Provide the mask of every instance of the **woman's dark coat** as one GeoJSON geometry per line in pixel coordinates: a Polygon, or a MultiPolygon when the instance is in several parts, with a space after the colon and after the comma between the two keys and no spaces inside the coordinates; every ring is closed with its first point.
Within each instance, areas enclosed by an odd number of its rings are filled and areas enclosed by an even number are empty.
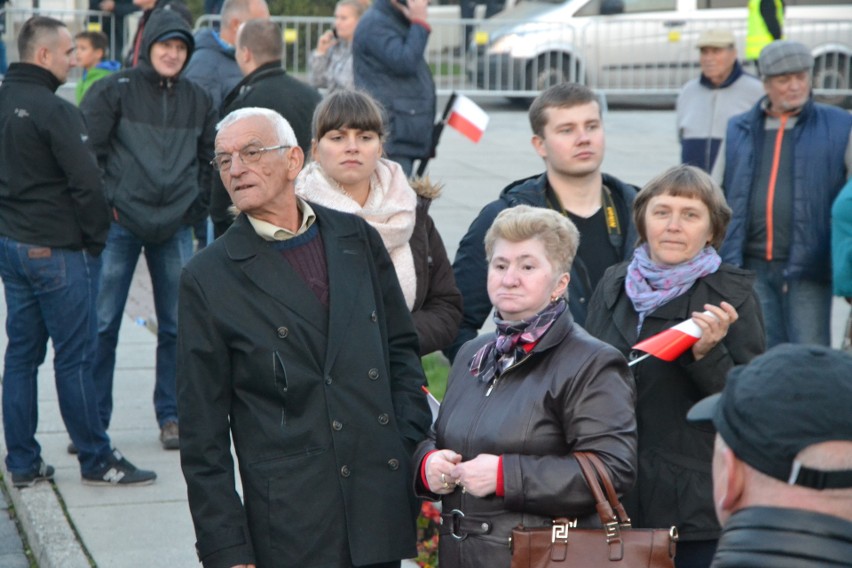
{"type": "Polygon", "coordinates": [[[418,200],[414,230],[409,241],[414,262],[417,284],[412,316],[420,345],[420,354],[425,355],[448,347],[456,336],[462,315],[462,297],[456,285],[452,269],[441,236],[428,212],[431,201],[437,194],[433,187],[430,192],[417,186],[418,200]]]}
{"type": "Polygon", "coordinates": [[[325,308],[287,261],[257,234],[243,214],[223,236],[191,259],[182,273],[179,308],[178,388],[182,463],[200,556],[206,568],[256,562],[258,568],[340,568],[391,561],[415,556],[415,519],[418,508],[411,487],[411,455],[430,425],[430,412],[421,388],[424,382],[414,329],[390,259],[378,234],[361,219],[313,205],[327,260],[330,306],[325,308]],[[245,507],[237,495],[231,449],[231,434],[238,459],[245,507]]]}
{"type": "Polygon", "coordinates": [[[635,488],[626,498],[624,503],[635,526],[660,528],[676,525],[682,540],[711,540],[718,537],[719,526],[714,512],[711,469],[714,434],[713,427],[686,422],[686,413],[696,401],[722,390],[727,372],[736,365],[745,364],[765,350],[763,318],[753,286],[753,273],[724,264],[716,272],[697,281],[690,290],[647,315],[641,331],[637,336],[638,316],[623,288],[628,262],[608,268],[590,303],[586,329],[593,335],[616,347],[631,360],[643,354],[630,348],[638,342],[692,317],[693,312],[703,312],[705,304],[719,305],[723,301],[731,303],[740,317],[729,329],[727,336],[702,359],[695,361],[690,350],[671,363],[652,357],[632,366],[638,393],[636,410],[639,438],[639,475],[635,488]]]}
{"type": "MultiPolygon", "coordinates": [[[[451,523],[444,522],[440,544],[440,568],[509,568],[511,558],[509,539],[512,528],[521,523],[529,527],[549,525],[555,516],[581,518],[582,525],[593,524],[597,518],[593,500],[572,451],[597,452],[608,468],[616,490],[623,493],[633,485],[636,463],[636,427],[634,413],[634,385],[624,358],[612,348],[588,335],[573,319],[567,308],[535,347],[529,357],[503,373],[487,396],[488,386],[471,375],[467,365],[476,351],[494,337],[489,333],[469,342],[461,349],[452,370],[447,391],[432,436],[421,444],[415,456],[416,467],[429,450],[450,448],[469,460],[483,453],[502,455],[505,495],[477,498],[457,490],[441,499],[444,514],[459,509],[474,526],[489,523],[488,535],[471,534],[464,540],[457,540],[449,534],[451,523]]],[[[415,483],[421,495],[436,499],[421,483],[418,469],[415,483]]]]}

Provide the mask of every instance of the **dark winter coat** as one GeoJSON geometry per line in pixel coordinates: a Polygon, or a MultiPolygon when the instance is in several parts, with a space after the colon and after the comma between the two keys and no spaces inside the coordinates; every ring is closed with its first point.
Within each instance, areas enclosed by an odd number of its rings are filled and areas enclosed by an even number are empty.
{"type": "MultiPolygon", "coordinates": [[[[785,136],[785,144],[792,141],[794,160],[792,168],[793,184],[791,243],[784,273],[790,278],[826,282],[831,281],[830,233],[830,213],[833,202],[846,182],[847,176],[845,156],[852,126],[852,116],[847,111],[815,102],[811,99],[803,107],[791,134],[785,136]]],[[[759,164],[762,146],[773,142],[765,139],[765,112],[762,99],[749,111],[731,119],[726,133],[723,189],[733,213],[720,254],[725,262],[742,267],[751,216],[751,196],[758,167],[769,168],[770,164],[759,164]]]]}
{"type": "Polygon", "coordinates": [[[29,63],[15,63],[10,66],[0,89],[0,234],[22,243],[76,250],[84,249],[94,255],[99,255],[105,245],[109,224],[108,210],[97,163],[85,143],[87,133],[80,111],[70,103],[54,94],[61,83],[50,71],[29,63]]]}
{"type": "MultiPolygon", "coordinates": [[[[486,289],[488,267],[485,252],[484,237],[497,215],[505,209],[519,205],[528,205],[536,207],[548,207],[546,198],[547,182],[546,172],[539,175],[514,182],[502,190],[499,198],[484,207],[473,222],[460,242],[453,265],[456,282],[463,296],[464,312],[459,332],[450,354],[454,356],[454,352],[467,341],[475,337],[493,308],[486,289]]],[[[603,183],[610,189],[619,221],[624,230],[617,252],[620,258],[630,258],[638,237],[632,219],[631,211],[637,188],[607,174],[603,174],[603,183]]],[[[581,259],[575,257],[568,289],[569,307],[576,322],[583,326],[585,321],[588,303],[594,291],[587,272],[581,259]]]]}
{"type": "Polygon", "coordinates": [[[155,40],[168,32],[182,32],[192,54],[191,29],[174,10],[158,10],[149,20],[143,38],[145,47],[138,66],[106,77],[92,86],[81,105],[89,130],[89,142],[105,172],[104,186],[113,214],[113,219],[143,241],[157,243],[168,241],[184,224],[192,224],[207,215],[212,168],[207,164],[213,157],[216,115],[209,97],[198,85],[180,78],[165,79],[156,72],[150,63],[149,52],[155,40]]]}
{"type": "Polygon", "coordinates": [[[418,199],[414,230],[409,242],[414,262],[417,284],[412,316],[420,345],[420,354],[425,355],[449,346],[455,337],[462,314],[462,301],[442,239],[428,212],[432,199],[438,195],[434,188],[427,188],[415,183],[418,199]]]}
{"type": "MultiPolygon", "coordinates": [[[[222,117],[239,108],[257,107],[275,110],[287,120],[293,129],[299,145],[307,157],[310,153],[311,141],[311,124],[314,111],[321,99],[320,93],[314,88],[288,74],[283,68],[280,59],[262,65],[246,76],[237,84],[225,98],[222,104],[222,117]]],[[[213,176],[210,209],[210,213],[217,237],[224,233],[232,221],[232,216],[228,209],[233,204],[218,174],[213,176]]]]}
{"type": "Polygon", "coordinates": [[[234,48],[223,44],[217,33],[213,29],[205,28],[195,33],[195,49],[182,75],[183,79],[193,81],[202,87],[211,97],[215,109],[219,110],[224,100],[244,77],[235,59],[234,48]]]}
{"type": "Polygon", "coordinates": [[[360,218],[312,205],[326,255],[330,300],[326,309],[290,264],[254,231],[245,215],[240,215],[225,235],[189,260],[181,277],[178,340],[178,388],[182,465],[201,558],[206,568],[256,562],[258,568],[347,568],[415,556],[415,518],[418,508],[412,489],[410,460],[415,446],[425,437],[431,418],[421,387],[424,383],[413,325],[388,254],[378,234],[360,218]],[[231,434],[239,461],[243,500],[237,495],[231,451],[231,434]]]}
{"type": "Polygon", "coordinates": [[[836,568],[852,566],[852,522],[841,518],[804,510],[775,507],[750,507],[734,513],[727,522],[721,537],[711,568],[836,568]]]}
{"type": "Polygon", "coordinates": [[[423,486],[418,469],[424,456],[433,449],[452,449],[468,460],[485,453],[503,456],[504,496],[473,497],[458,490],[442,498],[442,512],[462,511],[468,527],[477,527],[462,541],[449,535],[453,523],[445,521],[441,529],[440,568],[509,568],[511,559],[509,540],[511,530],[519,524],[529,527],[550,526],[554,517],[579,518],[581,526],[598,526],[594,500],[572,453],[576,451],[594,452],[605,462],[617,492],[625,492],[633,485],[636,469],[636,425],[634,413],[635,387],[624,359],[615,349],[593,338],[575,323],[566,309],[535,347],[529,357],[508,370],[496,381],[489,395],[485,395],[489,387],[470,374],[469,363],[475,352],[494,336],[482,336],[464,345],[456,359],[432,437],[423,442],[415,455],[416,473],[415,483],[422,496],[438,499],[423,486]],[[484,521],[488,526],[487,534],[476,534],[484,521]]]}
{"type": "Polygon", "coordinates": [[[739,316],[724,339],[699,361],[695,361],[690,350],[672,363],[650,357],[632,367],[637,387],[636,411],[639,439],[639,471],[636,486],[623,502],[635,526],[650,528],[677,526],[682,540],[711,540],[718,537],[719,529],[713,505],[711,466],[714,432],[713,427],[686,422],[686,415],[692,404],[723,389],[727,372],[734,366],[747,363],[765,350],[763,321],[758,300],[753,288],[754,275],[750,272],[723,264],[716,272],[697,281],[690,290],[646,315],[641,332],[637,333],[638,316],[625,290],[624,284],[628,262],[609,268],[593,296],[585,326],[590,334],[612,345],[632,360],[642,354],[630,348],[638,342],[690,318],[693,312],[703,312],[705,304],[719,305],[722,300],[732,304],[739,316]]]}
{"type": "Polygon", "coordinates": [[[430,29],[420,24],[413,24],[387,0],[375,0],[372,6],[358,22],[353,41],[353,69],[356,88],[365,90],[381,103],[386,113],[387,136],[384,142],[385,154],[390,157],[399,156],[417,159],[429,156],[431,152],[433,122],[435,118],[436,98],[435,87],[431,72],[424,57],[430,29]]]}

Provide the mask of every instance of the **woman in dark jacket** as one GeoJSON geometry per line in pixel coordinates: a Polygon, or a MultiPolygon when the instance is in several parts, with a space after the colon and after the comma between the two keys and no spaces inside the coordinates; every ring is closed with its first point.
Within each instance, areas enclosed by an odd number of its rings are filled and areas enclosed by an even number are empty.
{"type": "Polygon", "coordinates": [[[447,347],[455,337],[461,318],[461,299],[443,243],[428,212],[429,205],[438,192],[421,181],[416,184],[419,190],[415,192],[399,165],[382,157],[383,122],[380,107],[365,93],[343,90],[329,94],[314,111],[312,154],[314,161],[303,169],[296,182],[296,193],[308,201],[360,216],[378,231],[391,257],[417,332],[421,356],[447,347]]]}
{"type": "Polygon", "coordinates": [[[496,310],[497,335],[486,334],[463,345],[452,368],[447,391],[430,439],[422,443],[415,455],[417,491],[423,497],[442,500],[443,519],[439,552],[441,568],[509,568],[511,560],[509,537],[514,526],[549,526],[554,517],[575,518],[581,527],[595,525],[595,504],[572,452],[594,452],[603,460],[618,492],[631,488],[635,473],[636,432],[633,383],[623,357],[615,349],[595,339],[574,323],[565,298],[571,264],[579,241],[579,232],[569,220],[549,209],[519,206],[502,211],[486,235],[485,246],[489,261],[488,292],[496,310]]]}
{"type": "Polygon", "coordinates": [[[677,527],[680,535],[676,561],[677,568],[709,566],[720,530],[714,513],[711,470],[713,431],[685,421],[688,409],[698,400],[722,390],[727,372],[734,366],[746,363],[765,350],[762,316],[753,286],[752,273],[722,263],[716,249],[721,245],[731,213],[719,188],[702,170],[689,166],[677,166],[656,177],[641,190],[634,203],[634,218],[640,241],[631,261],[609,268],[591,300],[586,328],[591,334],[615,346],[632,360],[641,354],[631,349],[636,343],[690,318],[703,330],[700,340],[671,363],[651,357],[633,366],[638,395],[636,411],[639,437],[639,475],[635,488],[624,500],[629,514],[636,527],[677,527]]]}

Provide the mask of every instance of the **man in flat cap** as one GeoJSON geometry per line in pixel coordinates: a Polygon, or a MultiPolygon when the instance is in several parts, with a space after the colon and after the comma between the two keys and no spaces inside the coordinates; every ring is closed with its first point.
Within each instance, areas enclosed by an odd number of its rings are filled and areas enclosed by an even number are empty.
{"type": "Polygon", "coordinates": [[[193,253],[191,225],[206,217],[212,171],[208,163],[213,154],[216,114],[209,95],[199,86],[181,77],[195,44],[190,27],[176,10],[156,10],[147,22],[142,37],[142,49],[138,65],[94,83],[81,105],[89,130],[89,141],[105,174],[104,183],[112,221],[103,258],[98,305],[98,341],[94,375],[102,426],[108,427],[112,412],[112,391],[118,335],[131,281],[143,249],[151,278],[157,323],[156,379],[153,399],[163,449],[178,450],[179,436],[175,381],[178,285],[181,269],[193,253]]]}
{"type": "Polygon", "coordinates": [[[681,144],[681,163],[698,167],[709,173],[712,169],[729,119],[750,109],[764,94],[764,89],[759,79],[744,71],[739,61],[733,33],[729,30],[716,28],[704,31],[699,37],[696,44],[700,52],[699,60],[701,75],[685,84],[678,96],[676,107],[678,138],[681,144]]]}
{"type": "Polygon", "coordinates": [[[806,568],[852,566],[852,368],[852,356],[824,347],[786,344],[775,348],[730,372],[723,392],[704,399],[689,410],[688,419],[694,422],[712,421],[717,430],[713,461],[714,500],[723,531],[711,568],[806,568]]]}
{"type": "Polygon", "coordinates": [[[733,214],[721,252],[724,261],[757,272],[756,289],[761,302],[766,325],[768,348],[784,342],[829,345],[831,304],[830,213],[832,203],[852,171],[852,115],[844,110],[814,102],[811,93],[813,58],[807,47],[795,41],[779,40],[767,45],[760,54],[759,66],[766,95],[750,110],[729,120],[724,144],[713,170],[713,176],[723,188],[733,214]]]}

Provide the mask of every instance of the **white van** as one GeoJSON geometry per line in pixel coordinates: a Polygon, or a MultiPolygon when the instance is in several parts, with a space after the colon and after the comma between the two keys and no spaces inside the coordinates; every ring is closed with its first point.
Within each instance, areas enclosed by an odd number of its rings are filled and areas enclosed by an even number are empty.
{"type": "MultiPolygon", "coordinates": [[[[583,0],[527,1],[519,0],[515,6],[482,23],[474,44],[468,49],[467,68],[469,77],[481,89],[504,92],[508,96],[524,96],[565,80],[581,81],[608,94],[675,94],[685,82],[698,74],[698,51],[695,46],[698,35],[706,29],[720,27],[730,29],[735,35],[740,56],[744,55],[748,0],[583,0]]],[[[852,3],[848,0],[786,0],[784,31],[786,38],[801,41],[811,48],[816,60],[814,88],[832,90],[834,95],[848,95],[852,73],[852,3]]]]}

